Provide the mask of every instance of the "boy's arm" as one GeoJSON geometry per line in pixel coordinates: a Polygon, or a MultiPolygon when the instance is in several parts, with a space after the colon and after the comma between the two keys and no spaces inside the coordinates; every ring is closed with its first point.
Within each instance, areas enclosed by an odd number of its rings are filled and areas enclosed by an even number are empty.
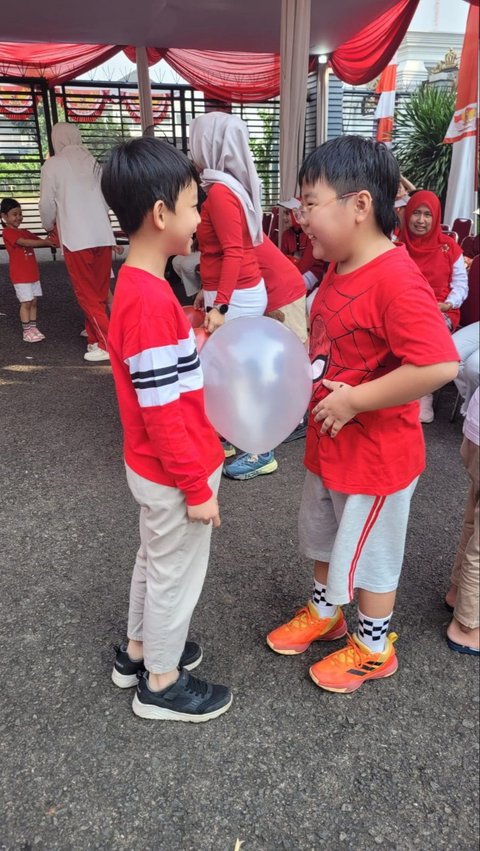
{"type": "Polygon", "coordinates": [[[333,438],[346,423],[359,413],[397,406],[416,400],[442,386],[455,378],[458,372],[458,362],[454,361],[422,366],[416,366],[412,364],[405,364],[377,379],[355,387],[341,382],[324,380],[323,384],[331,391],[312,411],[315,421],[323,421],[322,433],[330,432],[333,438]]]}

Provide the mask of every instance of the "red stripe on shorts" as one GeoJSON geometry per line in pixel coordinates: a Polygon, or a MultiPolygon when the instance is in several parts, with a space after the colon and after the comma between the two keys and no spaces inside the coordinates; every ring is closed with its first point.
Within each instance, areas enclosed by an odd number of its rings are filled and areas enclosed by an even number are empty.
{"type": "Polygon", "coordinates": [[[386,496],[377,496],[374,501],[371,509],[360,535],[348,575],[348,588],[350,601],[353,599],[354,587],[354,579],[355,573],[363,548],[370,533],[377,519],[386,499],[386,496]]]}

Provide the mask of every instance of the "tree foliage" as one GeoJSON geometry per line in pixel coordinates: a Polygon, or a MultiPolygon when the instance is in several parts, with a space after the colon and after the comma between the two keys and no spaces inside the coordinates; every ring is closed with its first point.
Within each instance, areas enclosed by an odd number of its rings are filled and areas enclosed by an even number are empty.
{"type": "Polygon", "coordinates": [[[413,94],[407,101],[401,104],[395,116],[395,134],[397,138],[394,144],[394,153],[399,163],[402,173],[418,187],[431,190],[440,198],[443,207],[445,199],[452,154],[452,145],[442,143],[454,112],[456,95],[454,90],[434,87],[426,85],[413,94]]]}

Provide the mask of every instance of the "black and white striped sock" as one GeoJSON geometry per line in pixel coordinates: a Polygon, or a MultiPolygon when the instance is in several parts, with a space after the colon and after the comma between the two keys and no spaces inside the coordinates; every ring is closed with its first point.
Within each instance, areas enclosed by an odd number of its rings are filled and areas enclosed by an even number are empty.
{"type": "Polygon", "coordinates": [[[381,618],[373,618],[365,615],[358,609],[358,630],[357,634],[361,641],[365,645],[375,652],[383,652],[385,645],[385,641],[389,625],[393,612],[389,615],[381,618]]]}
{"type": "Polygon", "coordinates": [[[312,601],[320,618],[330,618],[335,616],[338,607],[326,601],[326,586],[315,579],[312,594],[312,601]]]}

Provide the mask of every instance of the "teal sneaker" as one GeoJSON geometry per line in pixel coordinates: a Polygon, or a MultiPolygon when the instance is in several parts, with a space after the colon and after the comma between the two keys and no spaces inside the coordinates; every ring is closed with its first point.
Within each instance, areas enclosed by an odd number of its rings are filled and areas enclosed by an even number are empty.
{"type": "Polygon", "coordinates": [[[232,463],[224,466],[223,471],[224,475],[229,478],[239,480],[244,480],[275,472],[278,468],[278,464],[274,456],[274,452],[270,451],[259,455],[253,454],[243,453],[236,458],[232,463]]]}

